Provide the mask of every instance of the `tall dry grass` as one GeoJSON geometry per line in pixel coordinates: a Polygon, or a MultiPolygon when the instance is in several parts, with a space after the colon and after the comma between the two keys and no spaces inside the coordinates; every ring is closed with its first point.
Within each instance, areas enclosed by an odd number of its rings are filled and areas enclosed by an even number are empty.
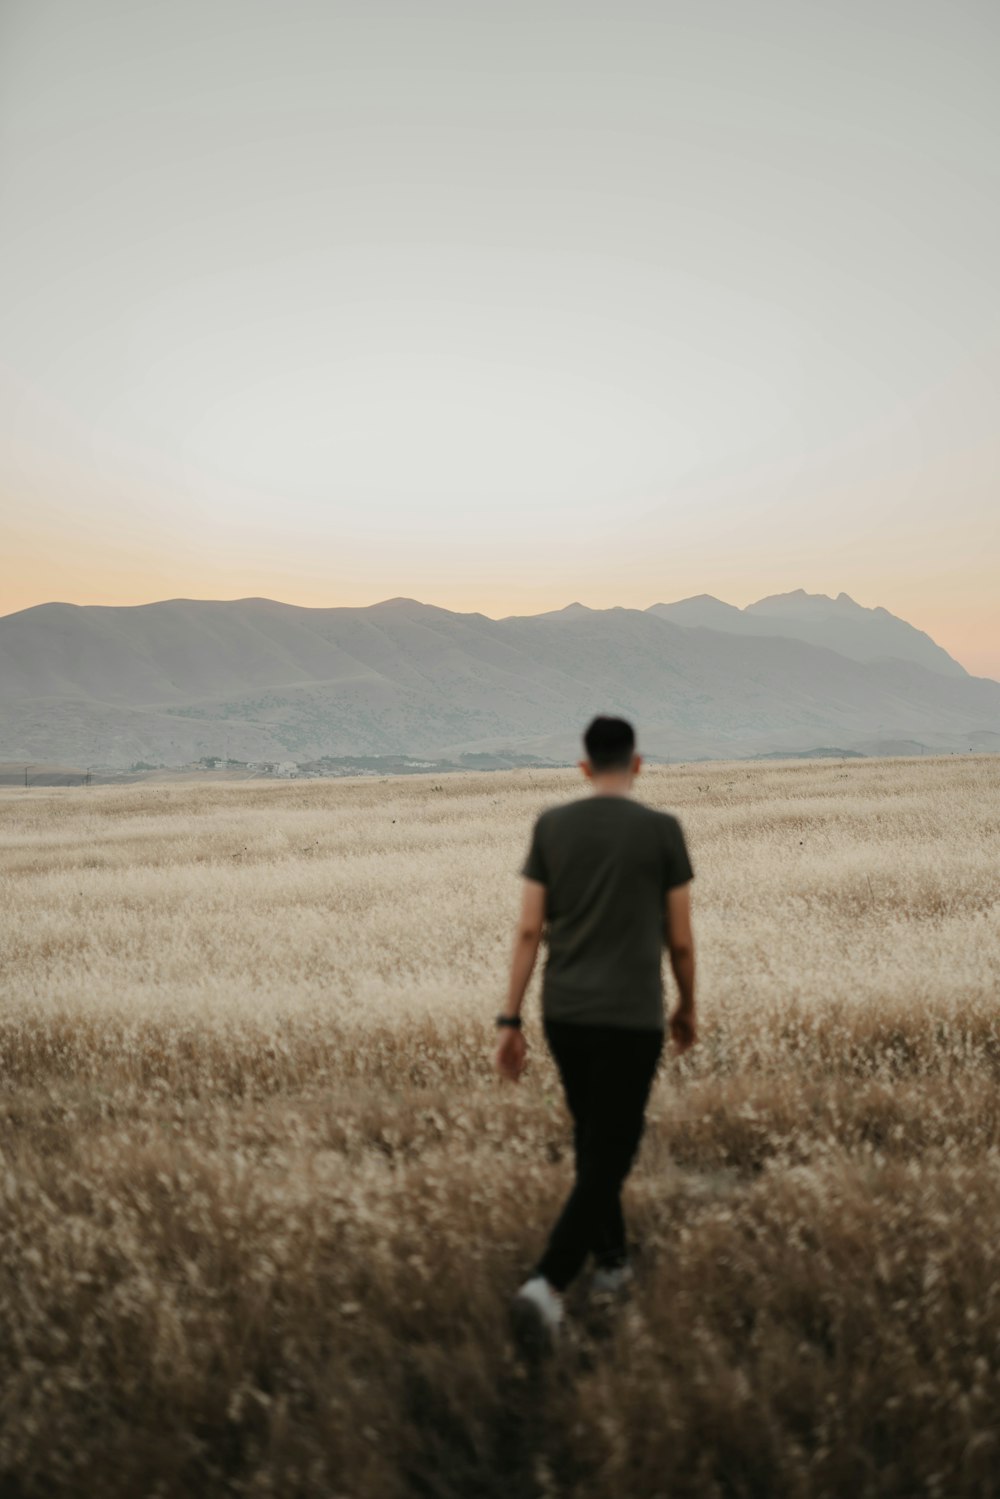
{"type": "Polygon", "coordinates": [[[583,791],[571,772],[326,782],[0,791],[0,1399],[0,1492],[5,1496],[319,1495],[341,1499],[699,1496],[984,1496],[1000,1492],[1000,922],[1000,759],[658,767],[643,774],[636,794],[681,816],[694,860],[702,1042],[688,1060],[664,1062],[626,1204],[640,1251],[638,1292],[617,1317],[597,1313],[577,1286],[570,1343],[540,1377],[525,1373],[510,1356],[505,1300],[535,1257],[570,1177],[567,1119],[537,1027],[536,979],[528,1007],[533,1064],[517,1089],[491,1075],[492,1019],[503,991],[521,859],[535,811],[583,791]]]}

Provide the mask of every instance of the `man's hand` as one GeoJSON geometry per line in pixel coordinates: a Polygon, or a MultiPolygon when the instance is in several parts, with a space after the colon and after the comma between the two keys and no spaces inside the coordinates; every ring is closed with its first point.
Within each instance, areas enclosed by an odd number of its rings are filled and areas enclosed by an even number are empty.
{"type": "Polygon", "coordinates": [[[685,1008],[677,1007],[670,1019],[670,1032],[673,1042],[675,1055],[681,1055],[690,1049],[697,1041],[697,1032],[693,1008],[685,1008]]]}
{"type": "Polygon", "coordinates": [[[502,1027],[495,1056],[495,1065],[501,1076],[514,1082],[518,1081],[526,1063],[526,1040],[521,1030],[513,1027],[502,1027]]]}

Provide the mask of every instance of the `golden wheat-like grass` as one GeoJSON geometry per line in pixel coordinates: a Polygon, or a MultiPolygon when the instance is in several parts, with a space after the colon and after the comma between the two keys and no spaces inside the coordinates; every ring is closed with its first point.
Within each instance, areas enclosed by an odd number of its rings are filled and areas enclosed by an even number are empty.
{"type": "Polygon", "coordinates": [[[692,853],[702,1041],[688,1059],[664,1061],[626,1203],[640,1275],[633,1301],[613,1318],[589,1308],[584,1280],[571,1294],[573,1337],[541,1376],[525,1374],[510,1355],[506,1298],[535,1258],[570,1178],[568,1126],[537,1023],[537,975],[528,1002],[532,1066],[516,1089],[491,1074],[492,1018],[503,994],[521,862],[535,812],[583,791],[573,771],[291,783],[0,791],[0,1491],[5,1496],[322,1496],[326,1499],[648,1499],[682,1496],[985,1496],[1000,1492],[1000,917],[1000,759],[968,758],[649,768],[635,793],[680,815],[692,853]]]}

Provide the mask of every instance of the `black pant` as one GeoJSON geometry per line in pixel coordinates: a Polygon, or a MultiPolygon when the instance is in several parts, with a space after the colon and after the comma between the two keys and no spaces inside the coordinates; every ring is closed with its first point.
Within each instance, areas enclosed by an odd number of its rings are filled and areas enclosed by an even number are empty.
{"type": "Polygon", "coordinates": [[[662,1030],[544,1021],[546,1038],[559,1070],[574,1125],[576,1180],[535,1271],[561,1291],[580,1272],[589,1251],[604,1269],[623,1263],[626,1255],[625,1230],[620,1195],[643,1133],[646,1105],[665,1039],[662,1030]]]}

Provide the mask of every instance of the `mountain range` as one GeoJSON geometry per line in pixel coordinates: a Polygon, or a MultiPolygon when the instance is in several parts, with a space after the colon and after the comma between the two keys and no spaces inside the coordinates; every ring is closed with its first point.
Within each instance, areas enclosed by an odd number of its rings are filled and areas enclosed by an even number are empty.
{"type": "Polygon", "coordinates": [[[581,728],[595,712],[619,712],[636,723],[640,749],[656,759],[728,758],[831,747],[871,754],[1000,748],[1000,683],[971,675],[929,636],[882,608],[865,608],[842,592],[835,599],[798,590],[738,608],[707,595],[639,608],[590,609],[579,603],[542,614],[495,619],[395,597],[367,607],[305,608],[262,598],[221,601],[178,599],[128,607],[47,603],[0,617],[0,760],[73,760],[82,765],[185,764],[208,754],[243,760],[309,760],[329,754],[453,756],[505,750],[563,762],[579,757],[581,728]]]}

